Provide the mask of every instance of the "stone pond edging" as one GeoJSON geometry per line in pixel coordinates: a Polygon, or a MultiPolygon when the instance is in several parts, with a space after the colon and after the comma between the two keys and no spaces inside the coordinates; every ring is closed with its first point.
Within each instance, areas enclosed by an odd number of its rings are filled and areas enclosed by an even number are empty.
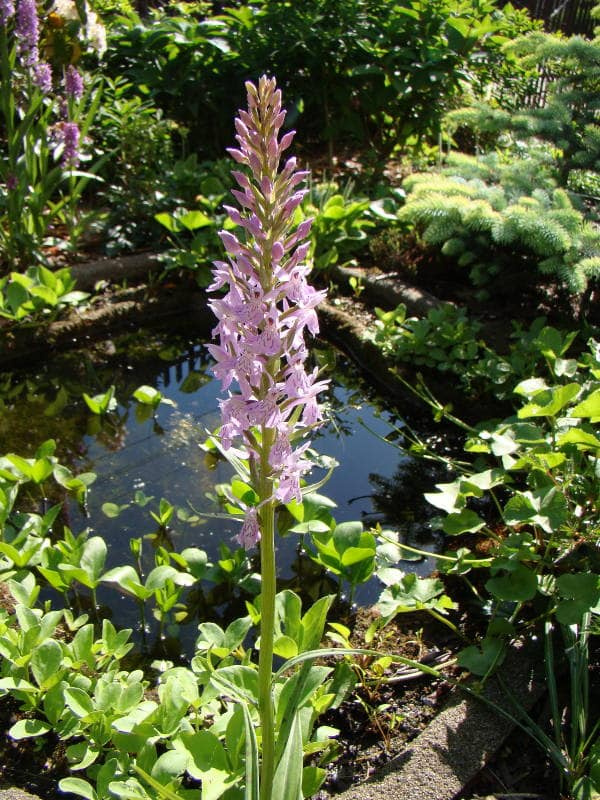
{"type": "MultiPolygon", "coordinates": [[[[464,790],[497,751],[514,728],[514,724],[482,702],[455,687],[444,707],[432,720],[421,734],[407,745],[401,753],[375,772],[369,779],[339,794],[332,795],[332,800],[435,800],[451,800],[464,790]]],[[[502,667],[503,679],[524,709],[529,709],[543,694],[543,684],[534,678],[535,665],[540,663],[541,655],[538,643],[518,643],[511,648],[502,667]]],[[[486,684],[484,692],[489,699],[506,708],[508,700],[494,676],[486,684]]]]}

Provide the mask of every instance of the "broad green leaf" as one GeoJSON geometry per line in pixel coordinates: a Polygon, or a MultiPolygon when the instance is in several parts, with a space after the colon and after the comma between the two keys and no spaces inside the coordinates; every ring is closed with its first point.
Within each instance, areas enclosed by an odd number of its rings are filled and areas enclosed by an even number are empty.
{"type": "Polygon", "coordinates": [[[287,635],[276,637],[273,644],[273,651],[275,655],[288,659],[293,657],[298,654],[298,647],[296,641],[287,635]]]}
{"type": "Polygon", "coordinates": [[[37,484],[39,484],[46,480],[52,473],[55,465],[48,459],[42,458],[35,461],[31,468],[31,479],[37,484]]]}
{"type": "Polygon", "coordinates": [[[66,754],[71,770],[84,770],[96,762],[100,754],[100,749],[96,746],[92,745],[87,741],[82,741],[67,747],[66,754]]]}
{"type": "MultiPolygon", "coordinates": [[[[134,778],[129,778],[125,780],[111,781],[108,785],[109,792],[114,795],[123,800],[154,800],[148,794],[140,782],[134,778]]],[[[134,763],[133,767],[149,784],[153,779],[146,773],[134,763]]],[[[170,793],[171,800],[180,800],[175,793],[170,793]]],[[[165,792],[164,798],[169,797],[165,792]]]]}
{"type": "Polygon", "coordinates": [[[495,597],[501,600],[506,601],[523,602],[531,599],[536,595],[538,585],[536,575],[533,571],[521,564],[517,564],[514,569],[504,575],[491,578],[485,584],[487,590],[495,597]]]}
{"type": "Polygon", "coordinates": [[[547,384],[542,378],[532,378],[521,381],[514,389],[514,393],[527,398],[531,398],[539,392],[548,388],[547,384]]]}
{"type": "Polygon", "coordinates": [[[66,406],[69,400],[69,395],[66,389],[61,385],[54,400],[47,404],[43,412],[45,416],[54,417],[61,413],[66,406]]]}
{"type": "Polygon", "coordinates": [[[451,535],[457,535],[468,532],[476,532],[485,526],[485,522],[473,511],[467,509],[463,509],[459,512],[450,514],[443,520],[443,529],[446,534],[451,535]]]}
{"type": "Polygon", "coordinates": [[[529,522],[531,524],[538,525],[549,534],[558,530],[567,519],[568,509],[566,498],[556,487],[539,489],[534,491],[518,492],[509,500],[504,509],[504,517],[507,525],[517,525],[529,522]]]}
{"type": "Polygon", "coordinates": [[[509,430],[504,433],[493,433],[491,441],[491,450],[494,455],[498,457],[513,453],[519,449],[519,443],[517,442],[509,428],[509,430]]]}
{"type": "Polygon", "coordinates": [[[209,226],[214,226],[215,222],[213,218],[210,217],[198,210],[193,210],[179,217],[178,222],[185,228],[190,231],[196,230],[196,229],[209,226]]]}
{"type": "Polygon", "coordinates": [[[237,778],[231,774],[223,745],[215,734],[207,730],[203,730],[189,734],[182,734],[174,740],[175,749],[187,755],[188,760],[186,769],[192,777],[202,781],[202,800],[216,800],[236,782],[237,778]]]}
{"type": "Polygon", "coordinates": [[[412,572],[403,576],[399,583],[388,587],[383,591],[377,603],[382,615],[386,619],[391,619],[395,614],[424,609],[431,608],[445,614],[448,609],[455,607],[453,603],[443,592],[443,584],[438,578],[420,578],[412,572]]]}
{"type": "Polygon", "coordinates": [[[82,689],[75,687],[67,687],[64,693],[65,703],[77,717],[83,718],[93,713],[94,707],[91,699],[87,693],[82,689]]]}
{"type": "Polygon", "coordinates": [[[214,686],[221,692],[238,700],[247,702],[251,705],[256,706],[258,699],[258,674],[256,670],[246,666],[238,665],[217,669],[210,675],[210,679],[214,686]]]}
{"type": "Polygon", "coordinates": [[[58,299],[56,292],[50,288],[42,285],[30,287],[29,292],[32,297],[35,297],[40,299],[49,306],[52,307],[56,306],[58,299]]]}
{"type": "Polygon", "coordinates": [[[230,651],[234,650],[242,644],[248,632],[252,626],[252,621],[249,616],[241,617],[233,621],[227,628],[225,632],[224,642],[225,646],[229,648],[230,651]]]}
{"type": "Polygon", "coordinates": [[[99,536],[93,536],[85,543],[82,554],[80,563],[82,568],[91,576],[94,581],[98,580],[104,568],[108,550],[105,540],[99,536]]]}
{"type": "Polygon", "coordinates": [[[56,681],[60,679],[60,669],[63,659],[62,649],[59,643],[53,639],[48,639],[37,647],[32,654],[30,665],[32,674],[38,685],[41,689],[46,690],[52,686],[56,681]]]}
{"type": "Polygon", "coordinates": [[[375,547],[371,548],[361,547],[350,547],[341,554],[341,563],[345,568],[362,562],[371,561],[371,571],[374,567],[375,547]]]}
{"type": "Polygon", "coordinates": [[[102,576],[102,582],[117,584],[121,590],[131,594],[135,597],[142,600],[146,599],[152,595],[154,591],[146,589],[140,582],[139,576],[134,568],[128,564],[111,569],[102,576]]]}
{"type": "Polygon", "coordinates": [[[133,396],[138,402],[153,405],[158,405],[162,396],[160,392],[154,387],[146,385],[142,385],[133,392],[133,396]]]}
{"type": "Polygon", "coordinates": [[[302,800],[302,781],[303,759],[302,735],[299,715],[297,712],[292,723],[291,734],[287,741],[279,762],[276,766],[271,797],[283,800],[302,800]]]}
{"type": "Polygon", "coordinates": [[[474,674],[481,676],[487,675],[490,671],[501,664],[504,658],[505,648],[503,641],[497,638],[485,637],[481,643],[480,647],[473,645],[461,651],[458,655],[458,662],[460,666],[464,667],[474,674]]]}
{"type": "Polygon", "coordinates": [[[120,714],[125,714],[136,708],[142,700],[144,695],[144,686],[140,683],[132,683],[122,688],[118,696],[118,699],[113,710],[120,714]]]}
{"type": "Polygon", "coordinates": [[[581,388],[579,384],[575,383],[571,383],[563,386],[552,387],[534,395],[533,399],[518,410],[517,415],[519,419],[523,419],[535,417],[554,417],[577,396],[581,388]]]}
{"type": "Polygon", "coordinates": [[[0,694],[13,691],[24,692],[35,694],[39,692],[38,688],[26,680],[21,678],[6,677],[4,678],[0,678],[0,694]]]}
{"type": "Polygon", "coordinates": [[[153,592],[164,587],[168,579],[179,585],[191,585],[195,583],[195,578],[190,574],[178,571],[173,567],[169,565],[161,565],[151,570],[145,583],[145,588],[149,591],[153,592]]]}
{"type": "Polygon", "coordinates": [[[322,768],[314,766],[308,766],[303,768],[302,779],[302,793],[305,798],[309,798],[316,795],[324,781],[327,774],[326,770],[322,768]]]}
{"type": "Polygon", "coordinates": [[[561,599],[557,605],[556,614],[557,619],[564,625],[580,624],[584,614],[591,610],[600,613],[600,576],[594,573],[563,574],[556,579],[556,589],[561,599]]]}
{"type": "Polygon", "coordinates": [[[69,777],[59,780],[59,786],[62,792],[75,794],[88,800],[98,800],[96,792],[88,781],[74,777],[69,777]]]}
{"type": "Polygon", "coordinates": [[[119,516],[121,512],[129,507],[129,504],[120,505],[110,502],[106,502],[102,504],[101,509],[105,516],[111,519],[119,516]]]}
{"type": "Polygon", "coordinates": [[[600,419],[600,387],[592,392],[572,409],[571,408],[570,415],[571,417],[600,419]]]}
{"type": "Polygon", "coordinates": [[[105,393],[100,394],[90,397],[85,391],[82,395],[83,398],[90,411],[95,414],[100,415],[114,410],[117,406],[117,402],[115,396],[115,386],[111,385],[105,393]]]}
{"type": "Polygon", "coordinates": [[[340,523],[335,527],[332,534],[336,549],[339,553],[343,553],[347,548],[356,546],[359,542],[363,531],[363,526],[362,522],[356,521],[340,523]]]}
{"type": "Polygon", "coordinates": [[[587,432],[579,428],[570,428],[568,431],[558,437],[557,444],[560,448],[568,444],[574,444],[578,450],[595,450],[600,448],[600,440],[593,433],[587,432]]]}
{"type": "Polygon", "coordinates": [[[178,219],[171,214],[167,212],[161,212],[154,215],[155,220],[165,227],[170,233],[178,232],[181,228],[178,219]]]}
{"type": "Polygon", "coordinates": [[[293,712],[308,703],[312,695],[325,681],[332,670],[330,667],[307,665],[305,671],[301,670],[287,679],[280,693],[277,706],[277,718],[280,726],[286,712],[290,708],[293,712]]]}
{"type": "Polygon", "coordinates": [[[305,614],[302,618],[301,623],[301,631],[300,650],[305,651],[316,649],[319,645],[323,636],[327,615],[334,598],[333,595],[327,595],[317,600],[305,614]]]}
{"type": "Polygon", "coordinates": [[[424,494],[425,499],[432,505],[449,513],[459,510],[464,506],[464,500],[460,490],[460,481],[455,481],[451,483],[444,483],[436,484],[437,492],[424,494]]]}
{"type": "Polygon", "coordinates": [[[28,479],[32,478],[31,477],[32,464],[26,459],[16,454],[10,453],[5,456],[5,457],[12,465],[28,479]]]}
{"type": "Polygon", "coordinates": [[[180,752],[176,750],[168,750],[159,756],[153,766],[150,775],[162,784],[167,784],[171,779],[179,777],[185,772],[189,759],[189,755],[184,752],[180,752]]]}
{"type": "Polygon", "coordinates": [[[18,721],[9,729],[8,733],[11,738],[18,740],[40,736],[51,730],[51,727],[48,723],[38,719],[23,719],[18,721]]]}

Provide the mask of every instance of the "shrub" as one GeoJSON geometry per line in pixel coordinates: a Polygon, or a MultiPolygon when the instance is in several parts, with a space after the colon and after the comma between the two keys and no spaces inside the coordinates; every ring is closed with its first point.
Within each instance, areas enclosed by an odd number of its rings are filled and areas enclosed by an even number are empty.
{"type": "Polygon", "coordinates": [[[551,162],[546,149],[535,145],[524,149],[521,156],[503,158],[495,153],[477,158],[465,155],[449,156],[448,165],[439,173],[412,174],[403,184],[408,193],[406,205],[399,211],[399,218],[415,225],[427,243],[441,247],[442,253],[460,266],[469,268],[469,276],[475,286],[486,287],[495,278],[503,281],[526,270],[534,277],[537,271],[565,284],[570,292],[576,294],[584,292],[590,282],[600,276],[600,233],[573,204],[567,192],[557,186],[551,172],[551,162]]]}

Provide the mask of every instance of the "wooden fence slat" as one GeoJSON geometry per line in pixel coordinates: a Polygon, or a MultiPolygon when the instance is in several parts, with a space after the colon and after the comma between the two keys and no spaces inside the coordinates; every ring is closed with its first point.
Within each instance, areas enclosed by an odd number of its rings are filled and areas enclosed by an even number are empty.
{"type": "Polygon", "coordinates": [[[577,35],[592,36],[594,29],[594,21],[591,15],[591,10],[595,4],[596,0],[516,0],[512,3],[517,7],[528,9],[533,17],[543,20],[547,31],[561,31],[567,35],[577,35]]]}

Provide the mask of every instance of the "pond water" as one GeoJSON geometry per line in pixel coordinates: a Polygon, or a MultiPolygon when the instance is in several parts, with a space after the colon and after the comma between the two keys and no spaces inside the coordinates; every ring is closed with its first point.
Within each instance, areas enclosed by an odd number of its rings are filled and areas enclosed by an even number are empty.
{"type": "MultiPolygon", "coordinates": [[[[97,475],[84,510],[73,501],[66,505],[66,522],[75,534],[86,528],[108,541],[107,568],[132,562],[130,539],[141,539],[141,563],[145,573],[152,569],[157,545],[178,553],[188,546],[203,548],[213,562],[223,557],[222,544],[234,549],[238,527],[230,520],[207,516],[221,511],[215,499],[215,485],[229,480],[233,471],[225,461],[208,456],[200,446],[219,422],[217,401],[221,395],[220,384],[211,377],[209,356],[198,337],[175,333],[170,330],[135,331],[76,352],[60,355],[22,371],[0,376],[0,451],[31,455],[46,438],[56,439],[59,460],[78,472],[91,471],[97,475]],[[82,392],[94,395],[105,390],[114,384],[118,406],[103,418],[90,414],[82,399],[82,392]],[[132,398],[134,390],[143,384],[157,388],[173,405],[161,404],[155,414],[132,398]],[[163,497],[176,508],[167,530],[159,532],[151,515],[163,497]]],[[[322,492],[338,504],[332,513],[338,522],[361,519],[401,530],[404,540],[429,550],[435,547],[428,523],[429,513],[422,496],[433,480],[429,472],[384,439],[396,422],[393,412],[368,389],[346,359],[326,344],[319,343],[314,350],[316,362],[326,365],[331,384],[327,399],[331,410],[328,422],[313,440],[315,450],[340,462],[322,492]]],[[[159,650],[190,652],[199,622],[208,619],[224,622],[245,612],[242,593],[220,589],[192,591],[188,604],[193,611],[177,630],[163,631],[159,650]]],[[[336,592],[337,584],[304,554],[298,535],[291,535],[278,542],[278,576],[281,583],[314,598],[319,594],[336,592]]],[[[110,616],[121,625],[139,627],[135,604],[107,586],[97,593],[102,615],[110,616]]],[[[376,578],[358,588],[356,602],[365,605],[374,602],[381,588],[376,578]]],[[[425,574],[432,566],[425,561],[399,565],[425,574]]]]}

